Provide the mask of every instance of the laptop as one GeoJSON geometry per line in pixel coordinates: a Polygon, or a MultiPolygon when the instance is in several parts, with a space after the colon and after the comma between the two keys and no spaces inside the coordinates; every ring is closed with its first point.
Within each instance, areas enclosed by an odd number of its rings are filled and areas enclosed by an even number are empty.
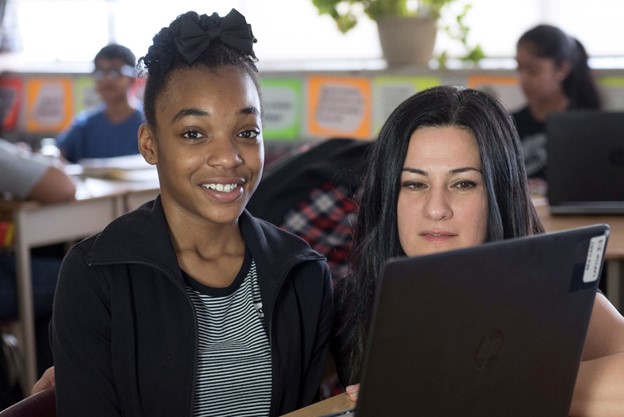
{"type": "Polygon", "coordinates": [[[624,214],[624,112],[589,110],[577,110],[568,112],[554,113],[547,118],[546,126],[548,165],[547,169],[548,183],[547,196],[552,214],[624,214]]]}
{"type": "Polygon", "coordinates": [[[393,259],[386,263],[377,295],[364,362],[359,398],[354,413],[356,417],[385,417],[421,415],[429,417],[514,417],[567,417],[602,266],[609,233],[609,226],[601,224],[534,236],[489,243],[474,247],[425,256],[393,259]]]}

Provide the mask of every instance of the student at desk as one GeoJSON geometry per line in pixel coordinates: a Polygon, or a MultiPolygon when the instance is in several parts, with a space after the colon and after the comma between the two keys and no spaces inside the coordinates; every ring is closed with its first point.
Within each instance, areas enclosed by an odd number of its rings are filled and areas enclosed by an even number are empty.
{"type": "Polygon", "coordinates": [[[225,16],[184,13],[153,37],[153,44],[141,61],[149,74],[143,99],[147,122],[140,127],[139,147],[146,161],[157,166],[161,194],[157,199],[117,219],[98,234],[74,246],[64,260],[56,292],[52,325],[58,414],[64,416],[278,416],[317,401],[332,322],[332,288],[329,268],[324,258],[301,239],[251,216],[245,207],[260,180],[263,167],[262,108],[253,47],[255,39],[243,15],[233,9],[225,16]]]}
{"type": "MultiPolygon", "coordinates": [[[[340,379],[352,397],[357,398],[361,366],[379,273],[384,262],[391,257],[421,255],[476,245],[489,241],[520,237],[544,232],[530,199],[518,136],[511,119],[503,106],[481,91],[443,86],[423,91],[404,101],[389,117],[372,146],[367,165],[368,169],[361,187],[360,205],[350,260],[350,274],[337,284],[335,293],[336,307],[336,337],[332,343],[340,379]]],[[[571,415],[594,416],[619,416],[624,407],[624,319],[601,293],[597,293],[586,344],[574,394],[571,415]]]]}
{"type": "Polygon", "coordinates": [[[537,189],[542,188],[547,175],[547,166],[545,120],[550,113],[575,109],[598,109],[602,107],[600,94],[588,64],[588,56],[583,44],[557,27],[541,24],[525,32],[517,41],[516,54],[518,79],[527,103],[524,107],[514,112],[513,115],[520,137],[529,184],[534,185],[537,189]]]}
{"type": "Polygon", "coordinates": [[[136,57],[127,47],[117,44],[109,44],[102,48],[96,55],[94,59],[95,69],[93,73],[96,89],[103,103],[94,109],[85,110],[77,115],[69,129],[58,136],[58,145],[64,158],[71,162],[75,163],[84,158],[103,158],[138,154],[137,137],[139,127],[144,120],[143,112],[131,102],[130,91],[135,82],[136,76],[136,57]]]}
{"type": "MultiPolygon", "coordinates": [[[[0,138],[0,193],[17,200],[30,200],[42,203],[57,203],[74,199],[75,191],[74,181],[60,169],[52,165],[46,160],[21,147],[0,138]]],[[[33,281],[32,285],[36,320],[38,364],[40,371],[51,365],[51,352],[47,335],[47,328],[52,312],[52,302],[58,274],[60,269],[61,259],[53,256],[33,256],[31,265],[33,281]]],[[[0,320],[16,317],[18,309],[17,302],[15,257],[11,251],[0,249],[0,320]]]]}

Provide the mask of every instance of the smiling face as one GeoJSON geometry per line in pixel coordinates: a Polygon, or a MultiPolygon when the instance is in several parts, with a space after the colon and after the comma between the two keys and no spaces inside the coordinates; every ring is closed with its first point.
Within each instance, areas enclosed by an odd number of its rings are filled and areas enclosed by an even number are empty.
{"type": "Polygon", "coordinates": [[[200,66],[176,71],[172,73],[164,89],[156,99],[157,132],[144,123],[139,132],[139,144],[143,155],[148,162],[157,165],[161,189],[162,202],[169,221],[191,218],[202,224],[230,224],[236,222],[257,186],[261,176],[264,159],[264,152],[261,129],[261,104],[257,88],[249,75],[241,70],[229,67],[212,71],[200,66]]]}
{"type": "Polygon", "coordinates": [[[414,256],[473,246],[484,242],[486,237],[488,206],[477,141],[468,130],[451,127],[423,127],[416,130],[411,137],[401,176],[397,213],[399,239],[403,250],[409,256],[414,256]]]}

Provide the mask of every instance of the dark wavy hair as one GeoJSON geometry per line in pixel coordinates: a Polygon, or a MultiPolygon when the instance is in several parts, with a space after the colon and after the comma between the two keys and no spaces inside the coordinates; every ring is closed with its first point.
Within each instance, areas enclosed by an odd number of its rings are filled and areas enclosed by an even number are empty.
{"type": "Polygon", "coordinates": [[[249,74],[260,94],[256,63],[257,59],[253,53],[251,55],[237,49],[224,44],[218,39],[211,42],[209,47],[190,65],[177,49],[175,39],[179,33],[182,19],[189,17],[198,23],[202,29],[206,29],[210,20],[220,19],[217,15],[200,15],[192,10],[179,16],[167,27],[162,28],[153,38],[153,43],[149,48],[147,54],[139,59],[138,68],[143,76],[147,75],[147,79],[144,92],[144,111],[147,122],[156,132],[158,127],[156,123],[155,110],[157,97],[164,89],[172,73],[179,69],[203,66],[210,70],[215,70],[225,66],[241,68],[249,74]]]}
{"type": "Polygon", "coordinates": [[[351,384],[359,381],[361,365],[379,274],[385,261],[392,257],[405,256],[399,241],[397,221],[397,204],[400,187],[400,177],[412,133],[422,127],[457,127],[466,129],[475,136],[479,149],[488,203],[488,214],[486,240],[491,241],[520,237],[543,232],[543,228],[530,199],[519,138],[511,117],[504,107],[494,98],[482,91],[451,86],[439,86],[421,92],[407,99],[393,111],[383,126],[376,141],[372,145],[367,161],[367,171],[361,185],[358,213],[349,265],[350,274],[339,282],[336,291],[337,330],[333,346],[341,382],[351,384]]]}
{"type": "Polygon", "coordinates": [[[566,62],[570,62],[570,71],[562,83],[563,91],[570,101],[570,108],[577,108],[598,109],[602,107],[602,99],[588,63],[588,55],[582,43],[577,39],[569,35],[559,28],[551,25],[543,24],[536,26],[522,34],[517,42],[517,46],[528,46],[537,57],[554,60],[555,66],[559,67],[566,62]]]}
{"type": "Polygon", "coordinates": [[[96,61],[100,59],[113,60],[117,59],[132,67],[136,66],[136,58],[134,54],[128,47],[115,43],[111,43],[101,48],[94,58],[93,62],[96,63],[96,61]]]}

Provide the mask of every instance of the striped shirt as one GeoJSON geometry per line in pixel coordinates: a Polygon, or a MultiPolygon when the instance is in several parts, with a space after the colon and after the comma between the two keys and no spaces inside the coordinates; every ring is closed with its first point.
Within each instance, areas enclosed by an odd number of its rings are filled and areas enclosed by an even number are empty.
{"type": "Polygon", "coordinates": [[[183,272],[187,285],[186,289],[192,300],[197,318],[199,348],[193,416],[269,416],[272,384],[271,361],[271,350],[265,325],[255,263],[246,252],[243,266],[231,286],[226,288],[214,288],[203,285],[183,272]]]}

